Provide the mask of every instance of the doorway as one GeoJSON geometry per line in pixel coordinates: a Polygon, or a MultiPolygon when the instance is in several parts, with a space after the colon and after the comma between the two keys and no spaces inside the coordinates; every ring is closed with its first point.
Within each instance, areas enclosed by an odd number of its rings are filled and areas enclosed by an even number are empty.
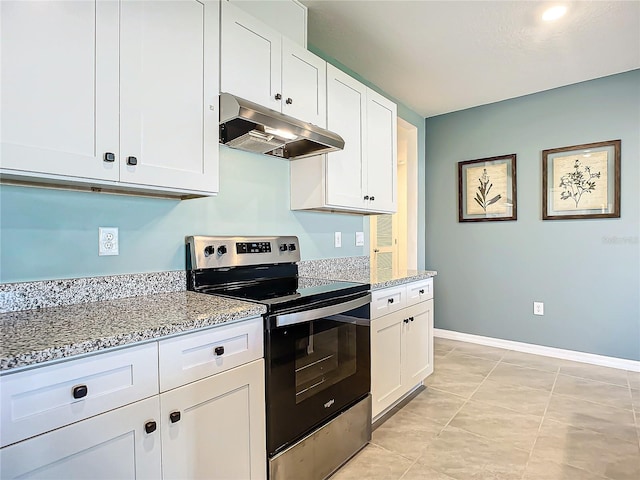
{"type": "Polygon", "coordinates": [[[390,215],[379,215],[370,217],[370,255],[372,269],[387,269],[396,274],[409,270],[417,270],[417,243],[418,177],[418,132],[416,127],[398,117],[397,213],[390,215]]]}

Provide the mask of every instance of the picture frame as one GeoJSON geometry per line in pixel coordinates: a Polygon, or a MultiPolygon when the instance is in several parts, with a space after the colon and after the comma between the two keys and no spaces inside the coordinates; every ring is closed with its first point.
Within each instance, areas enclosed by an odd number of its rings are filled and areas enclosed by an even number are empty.
{"type": "Polygon", "coordinates": [[[542,155],[542,220],[556,220],[614,218],[620,218],[621,140],[614,140],[543,150],[542,155]]]}
{"type": "Polygon", "coordinates": [[[458,162],[458,222],[513,221],[517,220],[516,158],[516,154],[505,155],[458,162]]]}

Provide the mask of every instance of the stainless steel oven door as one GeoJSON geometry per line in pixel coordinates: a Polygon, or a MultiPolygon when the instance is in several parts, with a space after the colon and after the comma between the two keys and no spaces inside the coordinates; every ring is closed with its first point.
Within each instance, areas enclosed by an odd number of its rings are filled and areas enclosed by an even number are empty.
{"type": "Polygon", "coordinates": [[[370,294],[366,293],[337,304],[272,317],[267,319],[272,328],[267,329],[265,349],[266,359],[267,420],[267,440],[268,452],[272,456],[366,396],[370,390],[370,294]]]}

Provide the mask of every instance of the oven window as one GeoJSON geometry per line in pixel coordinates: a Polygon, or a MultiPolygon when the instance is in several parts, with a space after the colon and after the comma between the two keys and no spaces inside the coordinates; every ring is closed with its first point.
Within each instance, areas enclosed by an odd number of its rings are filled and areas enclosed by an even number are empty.
{"type": "Polygon", "coordinates": [[[307,325],[308,334],[296,340],[295,371],[296,399],[297,404],[356,373],[356,325],[334,322],[331,328],[327,329],[325,320],[325,328],[319,329],[316,321],[307,325]]]}

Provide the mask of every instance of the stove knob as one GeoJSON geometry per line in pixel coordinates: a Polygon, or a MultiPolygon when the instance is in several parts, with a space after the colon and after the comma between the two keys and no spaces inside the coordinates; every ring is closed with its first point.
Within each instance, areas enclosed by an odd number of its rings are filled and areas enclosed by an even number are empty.
{"type": "Polygon", "coordinates": [[[295,251],[296,249],[296,245],[294,244],[289,244],[288,246],[288,250],[291,251],[295,251]]]}
{"type": "Polygon", "coordinates": [[[207,257],[214,254],[215,252],[215,247],[212,245],[210,245],[205,247],[204,252],[205,257],[207,257]]]}
{"type": "Polygon", "coordinates": [[[281,244],[279,245],[279,249],[282,253],[283,252],[287,251],[287,245],[285,244],[281,244]]]}
{"type": "Polygon", "coordinates": [[[225,255],[223,254],[227,253],[227,249],[225,245],[222,245],[218,247],[217,251],[218,255],[225,255]]]}

